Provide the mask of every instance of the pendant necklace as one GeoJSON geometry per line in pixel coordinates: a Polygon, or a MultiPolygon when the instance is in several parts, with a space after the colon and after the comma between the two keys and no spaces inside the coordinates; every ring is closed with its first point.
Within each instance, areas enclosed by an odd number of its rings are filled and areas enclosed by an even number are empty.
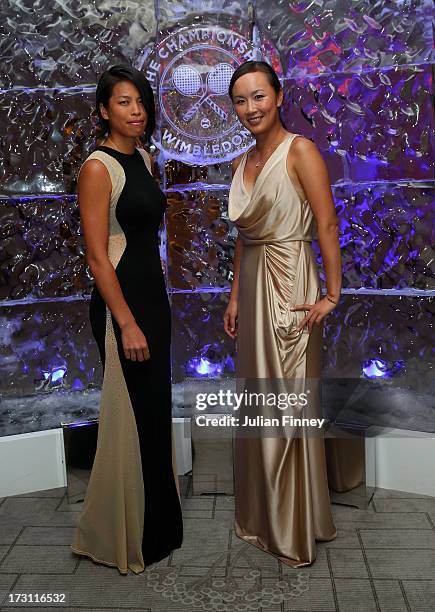
{"type": "Polygon", "coordinates": [[[118,151],[120,150],[116,148],[117,146],[111,138],[112,137],[108,137],[105,142],[104,144],[106,147],[106,143],[110,141],[115,145],[115,149],[116,151],[120,152],[122,151],[118,151]]]}
{"type": "Polygon", "coordinates": [[[115,145],[114,150],[116,150],[118,152],[123,153],[123,151],[121,151],[118,149],[116,144],[111,137],[108,137],[103,144],[103,146],[107,146],[106,143],[110,141],[115,145]]]}
{"type": "MultiPolygon", "coordinates": [[[[260,165],[261,159],[260,155],[259,155],[257,150],[256,150],[258,157],[258,159],[256,163],[255,162],[255,167],[257,167],[257,169],[260,165]]],[[[269,156],[270,157],[274,151],[284,140],[283,140],[274,146],[273,147],[269,156]]]]}

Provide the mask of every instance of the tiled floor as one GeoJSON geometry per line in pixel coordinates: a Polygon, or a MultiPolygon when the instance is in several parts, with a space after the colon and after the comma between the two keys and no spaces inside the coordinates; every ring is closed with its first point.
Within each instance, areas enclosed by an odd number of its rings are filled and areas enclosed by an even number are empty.
{"type": "Polygon", "coordinates": [[[220,496],[192,497],[183,498],[184,528],[184,546],[162,562],[152,566],[141,574],[121,576],[116,569],[97,564],[86,558],[74,555],[68,548],[81,504],[69,506],[63,488],[0,499],[0,610],[61,607],[70,610],[138,610],[150,612],[189,612],[196,609],[201,610],[282,612],[286,611],[339,612],[435,612],[435,499],[401,492],[378,489],[367,511],[336,505],[332,506],[339,534],[335,541],[318,544],[318,556],[313,566],[296,570],[283,565],[274,558],[239,540],[233,533],[233,498],[220,496]],[[49,605],[40,600],[43,593],[64,594],[64,600],[49,605]],[[18,600],[18,594],[27,595],[27,602],[18,600]]]}

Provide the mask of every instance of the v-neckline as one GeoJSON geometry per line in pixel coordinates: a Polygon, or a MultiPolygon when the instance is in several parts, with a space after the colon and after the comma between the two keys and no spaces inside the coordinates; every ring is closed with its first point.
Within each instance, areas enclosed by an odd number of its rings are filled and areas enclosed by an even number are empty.
{"type": "Polygon", "coordinates": [[[243,160],[241,164],[241,182],[242,188],[246,195],[251,199],[255,190],[255,188],[262,174],[269,162],[280,148],[293,134],[289,134],[289,136],[283,139],[275,149],[266,161],[262,168],[260,172],[257,176],[254,182],[251,193],[247,190],[244,178],[244,173],[247,159],[249,151],[246,152],[243,160]]]}

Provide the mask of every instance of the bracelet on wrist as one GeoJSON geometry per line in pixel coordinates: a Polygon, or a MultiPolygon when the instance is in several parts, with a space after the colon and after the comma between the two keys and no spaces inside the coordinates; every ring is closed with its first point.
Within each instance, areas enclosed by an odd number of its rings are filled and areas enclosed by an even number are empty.
{"type": "Polygon", "coordinates": [[[336,301],[331,298],[330,298],[328,294],[326,294],[326,296],[327,300],[336,305],[338,305],[339,301],[339,300],[336,301]]]}

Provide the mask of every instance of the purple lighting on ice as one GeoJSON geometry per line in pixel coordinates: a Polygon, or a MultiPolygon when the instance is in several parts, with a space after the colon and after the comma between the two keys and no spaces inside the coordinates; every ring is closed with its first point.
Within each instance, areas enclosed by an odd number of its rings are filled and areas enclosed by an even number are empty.
{"type": "Polygon", "coordinates": [[[187,373],[194,376],[198,377],[213,376],[218,376],[222,375],[223,367],[221,363],[214,363],[210,361],[207,357],[201,356],[203,357],[195,357],[189,360],[186,366],[187,373]]]}
{"type": "Polygon", "coordinates": [[[391,378],[398,374],[403,374],[405,369],[405,364],[403,360],[399,360],[391,362],[378,358],[373,358],[375,359],[364,360],[362,369],[363,373],[366,378],[391,378]]]}

